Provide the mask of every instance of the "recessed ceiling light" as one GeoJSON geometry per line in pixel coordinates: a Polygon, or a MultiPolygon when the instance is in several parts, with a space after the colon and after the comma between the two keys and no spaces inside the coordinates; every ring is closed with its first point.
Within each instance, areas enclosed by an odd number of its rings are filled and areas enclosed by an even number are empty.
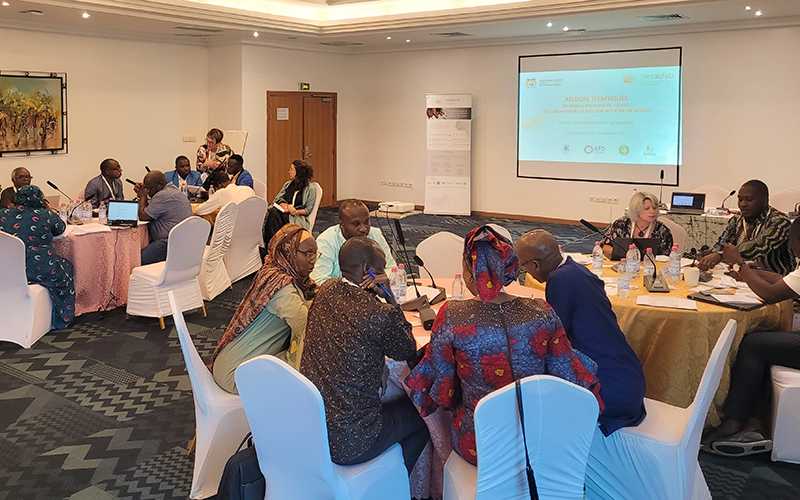
{"type": "Polygon", "coordinates": [[[548,22],[546,26],[548,27],[552,27],[553,23],[552,22],[548,22]]]}
{"type": "Polygon", "coordinates": [[[387,40],[391,40],[393,38],[391,36],[387,36],[386,38],[387,40]]]}
{"type": "Polygon", "coordinates": [[[6,7],[11,5],[9,4],[11,3],[9,3],[5,1],[3,1],[2,4],[2,6],[6,7]]]}
{"type": "Polygon", "coordinates": [[[90,14],[86,12],[85,12],[83,13],[82,14],[82,18],[87,19],[90,17],[90,14]]]}
{"type": "Polygon", "coordinates": [[[762,14],[763,13],[759,10],[755,12],[756,17],[757,16],[761,16],[762,14]]]}
{"type": "Polygon", "coordinates": [[[409,39],[406,40],[407,43],[412,41],[409,39]]]}
{"type": "Polygon", "coordinates": [[[253,34],[254,37],[258,37],[259,35],[259,34],[256,30],[253,34]]]}
{"type": "Polygon", "coordinates": [[[563,29],[564,32],[569,31],[569,29],[566,25],[563,29]]]}
{"type": "Polygon", "coordinates": [[[745,6],[745,10],[747,11],[751,10],[751,8],[748,4],[748,6],[745,6]]]}

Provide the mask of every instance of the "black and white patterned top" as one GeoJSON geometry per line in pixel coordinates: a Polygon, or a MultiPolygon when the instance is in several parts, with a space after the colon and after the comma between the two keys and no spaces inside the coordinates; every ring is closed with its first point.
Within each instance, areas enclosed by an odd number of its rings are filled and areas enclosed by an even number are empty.
{"type": "Polygon", "coordinates": [[[645,237],[656,238],[660,240],[659,247],[653,251],[657,255],[669,255],[673,244],[673,238],[671,232],[667,226],[657,220],[653,229],[650,235],[646,235],[640,236],[636,235],[632,236],[632,228],[633,224],[629,216],[623,216],[615,221],[607,228],[603,239],[600,245],[612,245],[612,241],[618,238],[645,237]]]}

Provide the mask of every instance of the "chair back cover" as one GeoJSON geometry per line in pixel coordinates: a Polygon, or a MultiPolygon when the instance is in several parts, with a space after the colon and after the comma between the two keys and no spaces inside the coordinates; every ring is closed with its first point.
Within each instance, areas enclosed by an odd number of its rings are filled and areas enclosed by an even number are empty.
{"type": "Polygon", "coordinates": [[[218,391],[223,391],[216,384],[211,373],[208,369],[197,351],[195,346],[192,340],[179,305],[177,300],[174,295],[173,291],[168,291],[168,297],[181,348],[192,387],[193,393],[203,413],[208,413],[208,403],[206,395],[210,388],[214,389],[218,391]]]}
{"type": "Polygon", "coordinates": [[[316,191],[316,197],[313,209],[309,215],[309,232],[313,231],[314,226],[317,215],[318,210],[320,206],[323,192],[321,185],[316,182],[311,182],[309,186],[313,186],[316,191]]]}
{"type": "Polygon", "coordinates": [[[235,373],[236,384],[252,431],[260,468],[267,482],[266,498],[308,500],[339,498],[342,487],[341,480],[335,476],[330,456],[324,406],[320,393],[312,383],[282,360],[270,355],[261,355],[241,364],[235,373]]]}
{"type": "MultiPolygon", "coordinates": [[[[595,396],[589,391],[562,379],[547,375],[534,375],[521,380],[528,450],[540,500],[571,499],[582,499],[586,464],[599,413],[599,407],[595,396]]],[[[504,499],[529,500],[524,451],[514,383],[485,396],[478,404],[475,413],[475,429],[478,458],[477,500],[504,499]]]]}
{"type": "Polygon", "coordinates": [[[197,277],[200,272],[205,246],[210,230],[210,223],[206,220],[195,215],[182,221],[170,230],[168,241],[167,255],[162,278],[160,285],[168,285],[189,280],[197,277]]]}
{"type": "Polygon", "coordinates": [[[770,196],[770,205],[775,208],[785,213],[794,212],[797,204],[800,203],[800,192],[796,189],[789,188],[782,190],[775,193],[770,196]]]}
{"type": "Polygon", "coordinates": [[[421,242],[416,249],[416,253],[423,261],[434,278],[448,278],[452,279],[456,273],[462,273],[462,257],[465,239],[449,232],[439,232],[430,236],[421,242]]]}
{"type": "Polygon", "coordinates": [[[719,385],[727,356],[737,329],[737,320],[730,319],[723,330],[717,341],[706,366],[694,399],[690,407],[691,411],[686,431],[681,444],[684,448],[698,449],[705,418],[711,403],[719,385]]]}
{"type": "MultiPolygon", "coordinates": [[[[727,189],[715,184],[706,184],[693,190],[694,193],[706,193],[705,209],[720,207],[722,202],[730,193],[731,189],[727,189]]],[[[726,204],[730,204],[731,200],[730,197],[726,203],[726,204]]]]}
{"type": "Polygon", "coordinates": [[[229,248],[238,212],[238,206],[233,202],[228,202],[219,212],[215,220],[211,241],[205,253],[202,263],[199,279],[204,299],[211,300],[232,284],[224,264],[224,257],[229,248]]]}
{"type": "Polygon", "coordinates": [[[687,232],[682,226],[666,217],[661,217],[657,220],[667,226],[671,233],[673,238],[673,244],[678,244],[678,252],[682,254],[690,249],[685,249],[685,243],[687,236],[687,232]]]}
{"type": "Polygon", "coordinates": [[[258,270],[262,263],[258,247],[261,240],[263,223],[267,210],[267,203],[265,199],[255,196],[251,196],[238,204],[238,213],[234,227],[228,252],[224,255],[224,260],[230,279],[234,282],[258,270]]]}
{"type": "Polygon", "coordinates": [[[17,237],[0,231],[0,260],[3,264],[0,269],[0,315],[4,324],[0,339],[15,342],[23,346],[30,334],[33,322],[31,318],[32,300],[28,286],[26,272],[26,252],[24,243],[17,237]],[[22,332],[21,336],[18,332],[22,332]]]}
{"type": "Polygon", "coordinates": [[[255,193],[258,197],[266,199],[266,185],[258,179],[253,179],[253,188],[255,193]]]}

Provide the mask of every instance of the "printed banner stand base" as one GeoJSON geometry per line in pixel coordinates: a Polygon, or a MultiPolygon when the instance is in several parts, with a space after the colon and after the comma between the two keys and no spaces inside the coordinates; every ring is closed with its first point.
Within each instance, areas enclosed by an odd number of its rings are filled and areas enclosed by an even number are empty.
{"type": "Polygon", "coordinates": [[[424,214],[471,215],[471,122],[472,102],[470,94],[454,94],[450,95],[426,94],[427,138],[427,162],[424,214]]]}

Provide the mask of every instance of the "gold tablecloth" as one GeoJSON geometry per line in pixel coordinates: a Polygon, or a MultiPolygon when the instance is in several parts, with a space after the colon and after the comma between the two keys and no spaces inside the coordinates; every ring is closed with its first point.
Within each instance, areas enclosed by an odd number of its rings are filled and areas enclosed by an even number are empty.
{"type": "MultiPolygon", "coordinates": [[[[639,289],[631,290],[628,298],[609,297],[620,327],[643,366],[647,387],[646,397],[681,407],[688,407],[693,400],[712,350],[727,321],[734,318],[738,323],[736,334],[723,373],[720,385],[706,419],[706,425],[718,425],[720,418],[719,414],[730,384],[730,370],[744,334],[757,331],[790,331],[792,324],[792,300],[773,305],[766,305],[751,311],[740,311],[697,301],[698,311],[693,311],[636,305],[636,297],[648,293],[640,278],[630,283],[639,289]]],[[[685,282],[681,281],[668,295],[685,297],[690,293],[685,282]]],[[[524,283],[534,288],[544,289],[543,285],[528,275],[524,283]]],[[[616,273],[608,267],[604,267],[604,276],[616,277],[616,273]]]]}
{"type": "MultiPolygon", "coordinates": [[[[205,219],[209,221],[213,226],[215,223],[216,218],[219,212],[219,208],[213,212],[209,214],[197,216],[205,219]]],[[[193,213],[196,211],[197,207],[198,207],[203,203],[198,203],[192,202],[191,205],[193,213]]]]}

